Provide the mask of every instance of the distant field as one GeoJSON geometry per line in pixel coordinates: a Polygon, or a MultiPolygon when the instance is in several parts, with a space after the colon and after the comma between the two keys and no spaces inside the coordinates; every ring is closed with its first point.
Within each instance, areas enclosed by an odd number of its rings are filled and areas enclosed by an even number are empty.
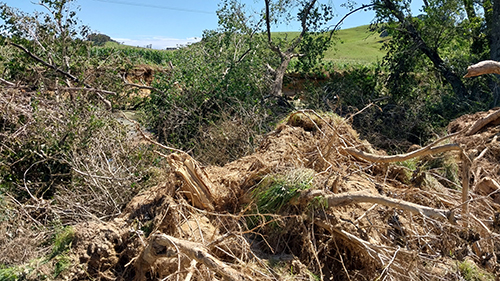
{"type": "MultiPolygon", "coordinates": [[[[325,54],[325,60],[334,62],[336,64],[366,64],[373,63],[383,58],[386,53],[381,47],[385,41],[390,40],[390,37],[380,37],[378,33],[370,32],[368,24],[366,25],[338,31],[334,40],[334,44],[325,54]]],[[[137,49],[152,50],[133,46],[124,45],[113,42],[107,42],[105,47],[111,47],[123,49],[137,49]]],[[[298,32],[278,32],[273,33],[273,37],[277,38],[286,36],[290,38],[298,36],[298,32]]]]}
{"type": "MultiPolygon", "coordinates": [[[[378,33],[370,32],[368,24],[367,25],[357,27],[338,31],[334,40],[334,44],[325,54],[325,60],[332,61],[336,63],[351,64],[361,64],[372,63],[383,58],[386,53],[381,47],[385,41],[390,40],[390,37],[380,37],[378,33]]],[[[292,38],[298,35],[298,32],[280,32],[273,35],[280,38],[286,36],[292,38]]]]}

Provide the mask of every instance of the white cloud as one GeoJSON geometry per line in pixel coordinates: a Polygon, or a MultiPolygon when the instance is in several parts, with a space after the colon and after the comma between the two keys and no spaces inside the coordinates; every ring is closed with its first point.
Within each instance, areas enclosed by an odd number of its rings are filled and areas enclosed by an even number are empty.
{"type": "Polygon", "coordinates": [[[183,39],[172,38],[158,37],[146,37],[138,39],[118,38],[111,38],[118,42],[126,45],[144,47],[150,45],[155,49],[164,49],[168,47],[175,47],[189,44],[198,42],[202,39],[195,37],[183,39]]]}

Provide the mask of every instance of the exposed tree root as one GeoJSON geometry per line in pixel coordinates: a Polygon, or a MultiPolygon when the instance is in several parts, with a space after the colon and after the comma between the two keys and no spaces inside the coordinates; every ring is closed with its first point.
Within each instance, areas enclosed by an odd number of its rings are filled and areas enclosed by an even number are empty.
{"type": "Polygon", "coordinates": [[[205,265],[209,269],[223,276],[224,280],[236,281],[251,280],[251,278],[240,272],[232,268],[209,253],[205,246],[201,244],[176,238],[165,234],[156,233],[152,235],[149,243],[146,247],[141,258],[147,264],[152,265],[156,259],[163,257],[171,257],[177,255],[183,254],[187,256],[192,260],[196,260],[197,262],[205,265]]]}

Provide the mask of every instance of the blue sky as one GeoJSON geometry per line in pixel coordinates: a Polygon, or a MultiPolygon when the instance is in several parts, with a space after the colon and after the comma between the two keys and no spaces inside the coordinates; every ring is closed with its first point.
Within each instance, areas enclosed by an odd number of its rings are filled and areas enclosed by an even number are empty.
{"type": "MultiPolygon", "coordinates": [[[[78,13],[78,18],[86,25],[90,26],[93,30],[107,35],[119,42],[135,46],[144,46],[152,44],[154,48],[161,49],[198,41],[205,29],[217,29],[217,20],[216,12],[220,0],[184,0],[180,1],[144,0],[77,0],[73,5],[81,9],[78,13]]],[[[341,28],[348,28],[371,23],[375,14],[371,11],[366,12],[361,11],[352,15],[345,20],[341,28]]],[[[2,0],[9,6],[18,8],[23,11],[30,12],[44,9],[35,4],[39,0],[2,0]]],[[[241,0],[246,6],[249,12],[262,10],[265,0],[241,0]]],[[[343,2],[329,1],[338,15],[331,23],[335,25],[348,10],[340,6],[343,2]]],[[[299,29],[297,24],[290,26],[279,26],[275,31],[291,31],[299,29]]],[[[368,0],[361,0],[358,4],[370,2],[368,0]]]]}

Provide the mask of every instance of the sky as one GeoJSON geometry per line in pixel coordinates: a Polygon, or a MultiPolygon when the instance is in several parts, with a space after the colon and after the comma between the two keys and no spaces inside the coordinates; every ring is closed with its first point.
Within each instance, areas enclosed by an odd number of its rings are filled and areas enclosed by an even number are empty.
{"type": "MultiPolygon", "coordinates": [[[[83,24],[90,26],[93,31],[107,35],[116,41],[129,45],[143,47],[151,44],[154,49],[163,49],[200,41],[204,30],[217,29],[218,19],[216,13],[220,0],[183,0],[179,1],[165,0],[78,0],[73,4],[75,8],[79,8],[77,15],[83,24]]],[[[373,21],[375,15],[373,11],[360,11],[349,16],[342,24],[342,28],[348,28],[368,24],[373,21]]],[[[35,10],[41,11],[45,9],[37,4],[39,0],[0,0],[9,6],[17,8],[25,12],[31,13],[35,10]]],[[[241,0],[249,13],[256,13],[264,7],[264,0],[241,0]]],[[[329,0],[337,15],[330,24],[334,25],[349,11],[341,6],[344,1],[337,2],[329,0]]],[[[299,24],[275,27],[274,31],[295,31],[299,30],[299,24]]],[[[358,0],[358,5],[369,2],[369,0],[358,0]]],[[[413,10],[418,10],[418,3],[413,10]]]]}

